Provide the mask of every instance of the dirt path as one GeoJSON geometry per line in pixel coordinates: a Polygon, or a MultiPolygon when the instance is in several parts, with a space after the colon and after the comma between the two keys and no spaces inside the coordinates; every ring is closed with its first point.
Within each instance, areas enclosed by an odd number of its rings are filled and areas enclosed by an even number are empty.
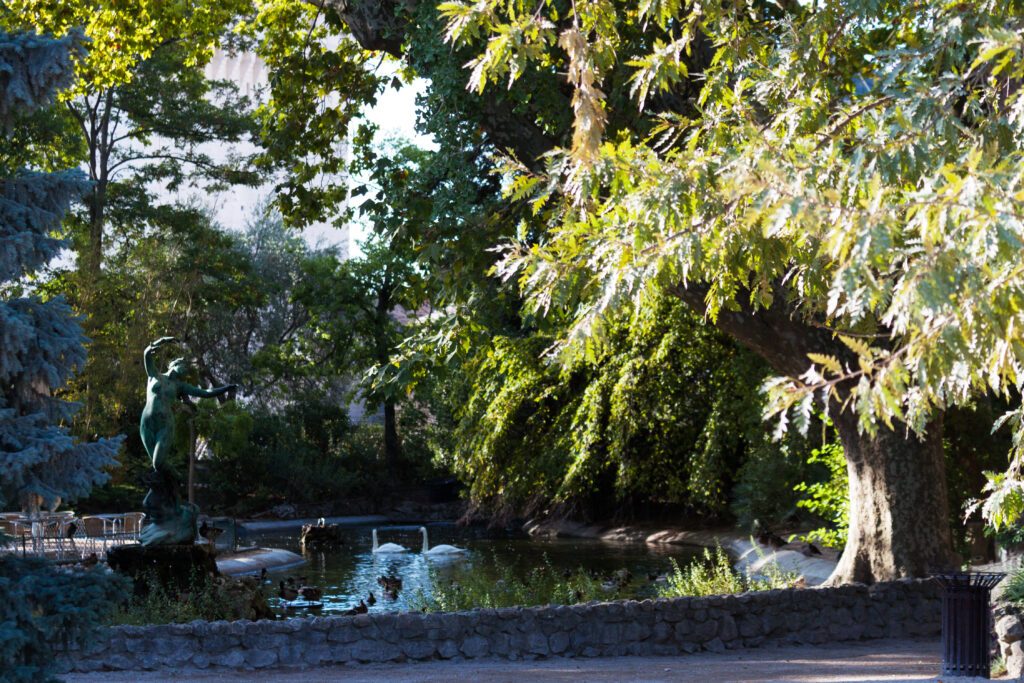
{"type": "Polygon", "coordinates": [[[187,681],[206,683],[257,681],[264,683],[310,683],[322,681],[364,681],[374,683],[447,683],[453,681],[472,683],[531,683],[535,681],[570,681],[574,683],[639,681],[648,682],[726,683],[731,682],[771,683],[813,683],[884,681],[935,681],[940,668],[939,641],[879,640],[830,646],[751,649],[718,654],[704,653],[680,657],[634,657],[579,659],[559,658],[532,662],[480,661],[440,661],[424,663],[323,667],[304,670],[270,670],[217,673],[209,672],[130,672],[69,675],[66,679],[69,683],[180,683],[187,681]]]}

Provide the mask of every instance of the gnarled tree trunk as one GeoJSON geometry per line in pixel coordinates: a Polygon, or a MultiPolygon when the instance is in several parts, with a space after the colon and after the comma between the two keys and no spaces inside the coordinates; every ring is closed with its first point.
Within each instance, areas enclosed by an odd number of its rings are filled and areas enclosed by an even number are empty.
{"type": "Polygon", "coordinates": [[[847,545],[829,582],[834,585],[853,582],[871,583],[900,577],[923,576],[932,571],[951,569],[956,565],[949,524],[941,416],[930,423],[923,439],[882,427],[872,436],[859,432],[856,416],[848,412],[833,418],[844,449],[849,477],[850,495],[850,524],[847,545]]]}

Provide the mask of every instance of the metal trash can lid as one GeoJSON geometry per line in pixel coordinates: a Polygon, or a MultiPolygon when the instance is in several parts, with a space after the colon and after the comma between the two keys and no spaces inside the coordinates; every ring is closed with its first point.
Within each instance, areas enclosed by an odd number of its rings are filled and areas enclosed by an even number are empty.
{"type": "Polygon", "coordinates": [[[990,589],[996,586],[1006,575],[1005,573],[993,572],[943,572],[930,574],[946,588],[977,588],[990,589]]]}

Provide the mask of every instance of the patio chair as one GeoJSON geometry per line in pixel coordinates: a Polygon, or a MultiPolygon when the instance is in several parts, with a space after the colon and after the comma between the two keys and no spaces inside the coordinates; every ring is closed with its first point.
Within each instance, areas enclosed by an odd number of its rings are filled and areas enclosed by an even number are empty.
{"type": "Polygon", "coordinates": [[[130,512],[123,515],[123,531],[128,537],[133,539],[138,540],[140,536],[141,528],[145,516],[145,512],[130,512]]]}

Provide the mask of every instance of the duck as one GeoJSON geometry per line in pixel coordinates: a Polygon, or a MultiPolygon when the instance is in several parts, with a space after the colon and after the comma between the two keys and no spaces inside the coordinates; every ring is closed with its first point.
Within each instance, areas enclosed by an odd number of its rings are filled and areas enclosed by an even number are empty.
{"type": "Polygon", "coordinates": [[[304,599],[311,602],[316,602],[320,601],[322,597],[322,593],[321,589],[311,586],[301,586],[298,590],[299,595],[304,599]]]}
{"type": "Polygon", "coordinates": [[[382,545],[378,545],[377,529],[375,527],[372,531],[372,540],[373,544],[372,549],[372,553],[376,554],[395,553],[402,553],[409,552],[408,549],[400,545],[393,543],[386,543],[382,545]]]}
{"type": "Polygon", "coordinates": [[[370,591],[366,600],[366,603],[370,606],[374,605],[377,601],[373,592],[371,591],[370,591]]]}
{"type": "Polygon", "coordinates": [[[786,541],[757,519],[754,519],[752,526],[752,533],[759,544],[771,547],[775,549],[781,548],[782,546],[786,545],[786,541]]]}
{"type": "Polygon", "coordinates": [[[291,586],[287,586],[283,580],[279,582],[279,597],[283,600],[290,602],[296,600],[299,596],[299,591],[291,586]]]}
{"type": "Polygon", "coordinates": [[[386,590],[391,590],[396,592],[402,588],[402,579],[397,576],[383,576],[383,575],[377,578],[377,584],[386,590]]]}
{"type": "Polygon", "coordinates": [[[428,541],[428,532],[426,527],[420,527],[420,531],[423,537],[422,554],[431,556],[459,554],[467,552],[466,549],[446,544],[441,544],[430,548],[428,541]]]}
{"type": "Polygon", "coordinates": [[[360,614],[364,614],[368,612],[368,608],[366,604],[363,600],[360,600],[360,604],[355,607],[341,612],[342,615],[347,616],[354,616],[360,614]]]}

